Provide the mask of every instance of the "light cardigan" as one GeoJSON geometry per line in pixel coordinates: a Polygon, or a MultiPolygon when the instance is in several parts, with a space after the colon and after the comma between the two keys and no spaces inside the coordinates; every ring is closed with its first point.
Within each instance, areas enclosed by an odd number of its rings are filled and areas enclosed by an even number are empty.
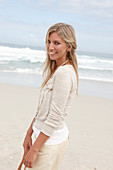
{"type": "Polygon", "coordinates": [[[69,111],[71,103],[73,98],[76,93],[76,75],[74,69],[72,65],[62,65],[64,66],[59,66],[58,68],[53,75],[48,81],[41,91],[40,94],[39,102],[38,107],[33,126],[34,126],[39,130],[48,136],[51,136],[55,130],[62,129],[64,126],[65,117],[66,117],[69,111]]]}

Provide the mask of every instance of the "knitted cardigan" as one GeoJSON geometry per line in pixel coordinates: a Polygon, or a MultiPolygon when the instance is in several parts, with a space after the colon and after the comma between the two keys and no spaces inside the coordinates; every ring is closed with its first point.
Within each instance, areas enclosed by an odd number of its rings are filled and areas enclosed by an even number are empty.
{"type": "Polygon", "coordinates": [[[61,129],[65,126],[64,125],[65,118],[69,112],[70,107],[73,99],[76,93],[76,74],[72,65],[62,65],[64,66],[59,66],[58,68],[53,75],[48,81],[41,91],[40,90],[40,95],[39,100],[38,107],[35,118],[34,125],[35,127],[48,136],[51,136],[55,130],[61,129]]]}

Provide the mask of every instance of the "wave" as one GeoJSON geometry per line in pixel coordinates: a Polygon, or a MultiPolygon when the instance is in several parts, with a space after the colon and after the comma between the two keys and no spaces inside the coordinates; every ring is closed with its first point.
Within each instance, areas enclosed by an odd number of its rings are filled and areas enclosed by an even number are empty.
{"type": "Polygon", "coordinates": [[[77,67],[80,69],[92,70],[96,70],[107,71],[113,71],[113,68],[101,67],[93,67],[80,65],[77,67]]]}
{"type": "MultiPolygon", "coordinates": [[[[46,58],[46,51],[42,50],[36,50],[28,48],[29,47],[23,48],[17,48],[4,46],[0,46],[0,61],[5,61],[3,62],[8,61],[8,62],[11,61],[27,61],[27,60],[31,62],[31,63],[44,62],[46,58]]],[[[101,63],[106,64],[113,64],[113,57],[110,58],[112,59],[105,57],[107,58],[103,57],[104,58],[100,57],[100,58],[95,56],[85,55],[81,55],[77,54],[78,63],[81,64],[95,64],[93,63],[97,64],[101,63]]]]}
{"type": "MultiPolygon", "coordinates": [[[[35,69],[31,69],[25,68],[27,69],[23,69],[17,68],[19,69],[11,70],[4,70],[0,71],[0,72],[8,74],[6,73],[13,73],[28,74],[33,74],[42,75],[42,70],[38,69],[33,70],[35,69]]],[[[79,75],[79,79],[88,80],[99,81],[108,82],[112,82],[113,84],[113,78],[111,77],[106,78],[108,77],[99,77],[93,76],[79,75]]]]}
{"type": "Polygon", "coordinates": [[[0,64],[8,64],[8,62],[1,62],[0,60],[0,64]]]}
{"type": "Polygon", "coordinates": [[[11,73],[25,73],[38,74],[42,75],[42,70],[38,69],[40,68],[34,69],[30,69],[26,68],[24,69],[20,68],[17,68],[12,70],[7,69],[9,70],[3,69],[5,70],[0,70],[0,72],[11,73]]]}
{"type": "MultiPolygon", "coordinates": [[[[0,46],[0,72],[3,72],[7,74],[8,72],[13,73],[37,74],[42,75],[42,70],[40,67],[41,63],[42,63],[45,61],[46,57],[46,51],[42,50],[37,50],[28,48],[16,48],[12,47],[0,46]]],[[[82,55],[78,54],[77,57],[78,60],[79,74],[80,79],[95,80],[104,81],[113,82],[113,57],[109,56],[96,56],[96,53],[95,56],[88,55],[82,55]]]]}
{"type": "Polygon", "coordinates": [[[15,61],[28,60],[32,62],[33,63],[40,62],[44,62],[46,57],[46,52],[43,50],[33,50],[29,48],[16,48],[8,47],[0,46],[0,61],[15,61]]]}
{"type": "Polygon", "coordinates": [[[91,77],[87,76],[89,77],[83,76],[79,76],[80,79],[86,80],[90,80],[99,81],[108,82],[112,82],[113,84],[113,78],[105,78],[95,77],[91,77]]]}
{"type": "Polygon", "coordinates": [[[113,64],[113,57],[107,57],[109,58],[106,57],[102,57],[104,58],[100,57],[100,58],[95,56],[81,55],[77,55],[78,62],[85,63],[104,63],[113,64]],[[105,60],[105,58],[106,58],[106,59],[105,60]]]}
{"type": "Polygon", "coordinates": [[[113,64],[113,60],[109,60],[97,59],[82,59],[78,58],[78,62],[81,63],[100,63],[113,64]]]}

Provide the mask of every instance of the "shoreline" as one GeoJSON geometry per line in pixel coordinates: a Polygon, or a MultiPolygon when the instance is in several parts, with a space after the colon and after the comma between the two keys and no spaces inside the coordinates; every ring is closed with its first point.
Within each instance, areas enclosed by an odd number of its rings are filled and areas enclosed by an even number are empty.
{"type": "MultiPolygon", "coordinates": [[[[96,96],[99,97],[109,98],[113,99],[113,82],[111,82],[95,80],[79,79],[79,87],[78,91],[80,95],[96,96]]],[[[37,88],[40,87],[43,80],[42,75],[40,75],[29,73],[31,74],[25,73],[26,74],[20,73],[1,73],[0,71],[0,83],[6,84],[10,84],[20,86],[33,87],[37,88]]]]}
{"type": "Polygon", "coordinates": [[[113,99],[113,82],[100,81],[92,80],[87,80],[81,79],[80,82],[79,87],[81,96],[82,95],[95,96],[104,98],[113,99]]]}

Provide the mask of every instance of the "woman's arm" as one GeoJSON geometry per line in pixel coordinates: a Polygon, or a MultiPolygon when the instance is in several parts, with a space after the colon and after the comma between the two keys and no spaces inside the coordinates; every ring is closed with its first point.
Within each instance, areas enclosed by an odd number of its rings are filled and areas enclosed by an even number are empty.
{"type": "MultiPolygon", "coordinates": [[[[65,67],[59,67],[55,74],[53,89],[52,93],[51,100],[49,108],[49,112],[47,117],[44,123],[44,124],[41,129],[42,132],[47,135],[50,136],[52,135],[54,131],[59,125],[59,124],[65,120],[65,110],[67,103],[69,96],[70,98],[70,94],[72,87],[72,83],[71,76],[68,70],[67,71],[65,67]]],[[[42,114],[43,112],[43,107],[42,109],[42,114]]],[[[45,102],[44,104],[46,104],[45,102]]]]}
{"type": "Polygon", "coordinates": [[[48,140],[49,136],[48,136],[42,132],[41,131],[38,137],[32,146],[32,148],[34,152],[38,152],[45,142],[48,140]]]}
{"type": "Polygon", "coordinates": [[[27,132],[27,134],[32,135],[33,131],[32,126],[33,128],[33,124],[35,120],[35,119],[34,117],[29,128],[27,132]]]}
{"type": "Polygon", "coordinates": [[[30,150],[26,156],[24,161],[24,165],[29,168],[32,168],[36,158],[38,152],[43,145],[47,140],[47,139],[50,137],[46,135],[43,133],[41,131],[38,137],[32,146],[30,150]]]}
{"type": "Polygon", "coordinates": [[[30,149],[32,145],[32,141],[31,136],[33,132],[33,129],[32,128],[35,118],[34,118],[31,123],[29,129],[28,128],[24,141],[23,145],[24,149],[25,152],[26,148],[28,148],[29,147],[30,149]]]}

